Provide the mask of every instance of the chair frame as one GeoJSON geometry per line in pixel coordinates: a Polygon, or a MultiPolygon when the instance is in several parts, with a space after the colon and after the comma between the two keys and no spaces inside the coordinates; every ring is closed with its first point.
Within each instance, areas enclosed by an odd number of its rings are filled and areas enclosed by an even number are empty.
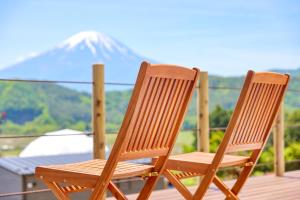
{"type": "MultiPolygon", "coordinates": [[[[225,195],[227,200],[238,199],[238,195],[254,168],[271,132],[271,129],[277,115],[280,106],[283,100],[284,95],[287,89],[290,77],[287,73],[283,75],[275,73],[267,72],[256,73],[250,70],[247,75],[238,101],[229,123],[222,141],[210,165],[205,171],[199,172],[195,172],[191,170],[194,167],[185,165],[184,170],[180,170],[182,174],[174,174],[167,166],[163,174],[186,199],[190,199],[199,200],[203,198],[211,183],[213,182],[225,195]],[[272,105],[270,107],[267,111],[273,111],[265,120],[266,124],[264,129],[261,129],[262,141],[261,143],[237,144],[239,145],[233,144],[237,140],[236,138],[246,141],[246,138],[258,137],[259,131],[255,132],[254,136],[243,136],[244,132],[235,134],[236,125],[248,126],[242,130],[252,132],[248,130],[250,125],[242,121],[241,122],[242,115],[248,115],[244,112],[243,108],[247,109],[247,103],[245,103],[246,98],[250,98],[253,85],[254,83],[269,84],[275,84],[278,89],[276,90],[273,88],[275,92],[279,92],[279,95],[273,94],[271,89],[267,90],[268,94],[264,94],[257,99],[258,103],[262,103],[261,100],[263,95],[267,99],[269,93],[272,105]],[[216,174],[224,157],[228,153],[242,151],[248,149],[251,153],[248,161],[244,162],[242,166],[243,168],[239,176],[234,185],[231,189],[226,186],[216,174]],[[196,190],[197,191],[193,194],[181,183],[180,179],[190,177],[194,177],[196,176],[203,176],[200,184],[196,190]]],[[[180,169],[184,166],[180,166],[180,161],[170,162],[170,165],[176,165],[177,169],[180,169]]],[[[259,119],[252,117],[251,122],[252,124],[259,123],[259,119]]],[[[264,106],[262,105],[256,107],[253,113],[259,111],[259,107],[264,106]]],[[[265,106],[269,100],[265,100],[265,106]]]]}
{"type": "MultiPolygon", "coordinates": [[[[194,89],[196,85],[199,74],[198,68],[188,69],[183,67],[172,65],[152,65],[146,62],[142,62],[138,76],[121,128],[109,157],[95,185],[91,188],[92,192],[90,200],[102,199],[108,188],[116,199],[127,199],[125,196],[112,181],[113,176],[118,164],[120,161],[133,160],[142,158],[158,156],[158,160],[152,167],[152,172],[142,173],[138,176],[146,177],[146,182],[137,199],[142,200],[148,199],[158,180],[164,169],[166,161],[171,152],[186,112],[188,104],[191,100],[194,89]],[[158,119],[163,121],[161,130],[169,130],[166,134],[160,134],[159,138],[161,141],[156,140],[154,133],[147,134],[150,128],[154,132],[158,133],[159,124],[155,123],[158,119]],[[136,126],[140,121],[143,113],[145,119],[145,112],[148,118],[143,122],[148,129],[143,130],[136,126]],[[147,90],[151,87],[156,91],[161,91],[160,95],[165,95],[163,99],[158,93],[148,95],[147,90]],[[159,105],[160,107],[158,114],[149,115],[154,107],[159,105]],[[155,102],[142,111],[147,94],[149,103],[155,102]],[[168,104],[168,111],[165,110],[161,111],[168,104]],[[150,83],[151,77],[153,81],[151,85],[150,83]],[[168,114],[162,115],[163,111],[168,114]],[[161,117],[165,115],[167,119],[161,117]]],[[[58,200],[69,200],[68,194],[71,192],[80,192],[88,188],[79,184],[65,181],[70,186],[60,186],[60,182],[53,181],[54,172],[47,172],[47,167],[36,167],[36,176],[41,179],[52,191],[58,200]]]]}

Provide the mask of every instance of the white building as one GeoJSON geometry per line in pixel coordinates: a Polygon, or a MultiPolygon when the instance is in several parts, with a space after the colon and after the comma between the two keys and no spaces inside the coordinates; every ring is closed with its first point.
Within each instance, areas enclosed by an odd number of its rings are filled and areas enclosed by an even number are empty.
{"type": "MultiPolygon", "coordinates": [[[[67,129],[63,129],[58,131],[46,133],[45,136],[37,138],[33,141],[21,152],[19,156],[23,157],[44,156],[55,155],[78,154],[85,153],[91,153],[93,146],[93,140],[91,136],[84,135],[79,131],[67,129]]],[[[106,148],[106,153],[108,153],[108,148],[106,148]]]]}

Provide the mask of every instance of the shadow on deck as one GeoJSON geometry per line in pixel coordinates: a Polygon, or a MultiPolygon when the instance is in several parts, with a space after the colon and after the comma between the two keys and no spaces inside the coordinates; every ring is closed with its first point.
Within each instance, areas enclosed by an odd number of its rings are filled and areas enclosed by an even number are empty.
{"type": "MultiPolygon", "coordinates": [[[[286,172],[283,177],[277,177],[273,175],[267,175],[249,178],[239,196],[243,200],[284,200],[293,200],[300,199],[300,170],[296,171],[286,172]]],[[[169,200],[167,199],[176,200],[181,200],[184,198],[174,189],[166,189],[164,190],[159,190],[152,193],[150,199],[155,200],[169,200]]],[[[207,200],[215,200],[224,199],[225,196],[213,185],[209,189],[204,199],[207,200]]],[[[133,194],[134,195],[128,195],[128,199],[136,199],[137,195],[133,194]]],[[[226,183],[229,187],[235,182],[233,181],[227,181],[226,183]]],[[[191,187],[190,190],[195,190],[195,187],[191,187]]],[[[112,200],[112,197],[107,199],[112,200]]]]}

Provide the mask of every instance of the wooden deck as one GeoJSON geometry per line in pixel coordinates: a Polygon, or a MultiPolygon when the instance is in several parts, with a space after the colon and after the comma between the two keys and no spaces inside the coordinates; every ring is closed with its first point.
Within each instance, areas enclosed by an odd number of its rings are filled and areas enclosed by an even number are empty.
{"type": "MultiPolygon", "coordinates": [[[[300,199],[300,170],[296,171],[286,172],[283,177],[277,177],[273,175],[269,175],[254,177],[249,178],[247,182],[239,196],[241,200],[295,200],[300,199]]],[[[183,200],[182,196],[174,189],[167,189],[153,192],[150,199],[155,200],[183,200]]],[[[225,196],[213,185],[209,190],[206,195],[204,199],[207,200],[215,200],[224,199],[225,196]]],[[[136,199],[136,194],[132,195],[128,195],[128,199],[136,199]]],[[[234,181],[227,181],[228,186],[232,185],[234,181]]],[[[195,191],[195,186],[190,189],[195,191]]],[[[111,200],[113,198],[107,198],[111,200]]]]}

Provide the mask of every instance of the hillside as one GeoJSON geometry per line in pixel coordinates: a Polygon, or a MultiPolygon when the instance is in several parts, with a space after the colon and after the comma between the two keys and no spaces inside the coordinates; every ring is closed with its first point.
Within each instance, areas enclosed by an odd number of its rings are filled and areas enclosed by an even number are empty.
{"type": "MultiPolygon", "coordinates": [[[[211,87],[210,92],[210,110],[214,108],[216,105],[220,105],[226,109],[233,109],[238,96],[240,91],[237,89],[242,87],[243,81],[243,77],[227,77],[213,76],[209,76],[209,86],[211,87]],[[224,88],[222,89],[213,89],[215,88],[224,88]],[[226,89],[228,88],[234,88],[232,89],[226,89]]],[[[281,69],[273,70],[269,70],[271,71],[283,73],[289,73],[291,76],[291,80],[289,84],[289,90],[286,95],[285,102],[285,107],[287,110],[300,109],[300,67],[299,69],[289,70],[279,70],[281,69]]]]}
{"type": "Polygon", "coordinates": [[[79,92],[60,86],[52,84],[20,83],[8,83],[0,82],[0,112],[6,114],[6,119],[2,121],[0,129],[1,132],[7,134],[40,134],[48,131],[60,129],[68,127],[81,130],[90,129],[90,123],[86,123],[91,120],[90,109],[91,107],[90,102],[90,97],[87,93],[79,92]]]}
{"type": "MultiPolygon", "coordinates": [[[[89,93],[81,92],[58,85],[52,84],[22,83],[0,82],[0,112],[6,113],[6,119],[0,127],[0,133],[11,134],[41,134],[48,131],[66,128],[73,128],[79,130],[90,130],[91,112],[91,97],[89,93]]],[[[236,88],[240,88],[243,81],[243,77],[227,77],[209,76],[209,83],[210,87],[209,94],[210,112],[218,105],[226,109],[233,109],[240,91],[236,88]],[[234,88],[236,89],[226,89],[228,88],[234,88]]],[[[118,130],[123,118],[131,93],[131,89],[118,91],[106,91],[106,112],[107,114],[106,123],[107,131],[111,132],[118,130]]],[[[196,124],[196,96],[195,94],[191,104],[183,126],[185,128],[193,128],[196,124]]],[[[300,108],[300,97],[299,92],[287,92],[286,107],[288,110],[300,108]]],[[[299,89],[300,82],[295,79],[290,83],[290,89],[295,90],[299,89]]]]}

